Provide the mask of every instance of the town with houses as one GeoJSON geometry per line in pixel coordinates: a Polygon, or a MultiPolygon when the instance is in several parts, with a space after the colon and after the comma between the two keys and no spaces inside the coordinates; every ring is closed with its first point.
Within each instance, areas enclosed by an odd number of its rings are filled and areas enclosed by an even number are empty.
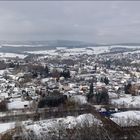
{"type": "MultiPolygon", "coordinates": [[[[113,46],[85,47],[72,48],[62,47],[56,47],[55,49],[28,51],[28,50],[23,53],[14,53],[0,52],[0,140],[126,140],[140,140],[140,50],[139,46],[127,46],[115,45],[113,46]]],[[[18,46],[11,46],[15,48],[18,46]]]]}

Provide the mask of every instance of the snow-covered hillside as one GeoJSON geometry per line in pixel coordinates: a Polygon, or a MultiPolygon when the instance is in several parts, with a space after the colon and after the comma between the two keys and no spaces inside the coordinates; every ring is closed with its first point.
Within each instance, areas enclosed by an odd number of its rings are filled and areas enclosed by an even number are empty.
{"type": "Polygon", "coordinates": [[[0,53],[0,58],[16,58],[17,57],[22,59],[26,57],[27,55],[22,54],[10,53],[0,53]]]}
{"type": "MultiPolygon", "coordinates": [[[[26,130],[31,131],[33,131],[36,135],[37,137],[41,139],[42,138],[45,136],[50,135],[51,132],[55,132],[57,134],[60,129],[72,129],[79,126],[80,127],[84,127],[85,125],[92,126],[93,124],[98,125],[102,125],[102,122],[94,117],[92,114],[83,114],[76,117],[72,116],[68,116],[65,118],[58,118],[43,120],[34,122],[32,121],[26,121],[22,122],[22,124],[26,130]]],[[[2,133],[10,129],[15,127],[15,122],[12,122],[8,123],[1,123],[0,126],[0,133],[2,133]]]]}

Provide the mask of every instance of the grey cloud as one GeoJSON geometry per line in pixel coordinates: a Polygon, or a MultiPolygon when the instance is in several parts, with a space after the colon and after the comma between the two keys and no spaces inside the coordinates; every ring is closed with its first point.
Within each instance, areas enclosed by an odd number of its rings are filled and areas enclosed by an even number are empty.
{"type": "Polygon", "coordinates": [[[92,42],[99,43],[105,43],[128,42],[140,42],[139,38],[140,32],[140,2],[136,1],[135,2],[121,1],[120,2],[106,1],[99,2],[95,1],[77,1],[75,2],[71,1],[65,2],[57,1],[49,2],[51,1],[41,2],[31,1],[11,2],[7,1],[7,2],[0,1],[0,40],[41,40],[58,39],[62,39],[79,40],[92,42]]]}

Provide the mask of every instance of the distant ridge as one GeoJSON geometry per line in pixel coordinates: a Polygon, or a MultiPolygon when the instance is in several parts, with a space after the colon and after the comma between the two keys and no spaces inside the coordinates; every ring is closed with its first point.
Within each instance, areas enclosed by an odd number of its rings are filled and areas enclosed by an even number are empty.
{"type": "Polygon", "coordinates": [[[118,45],[118,47],[133,46],[140,46],[140,43],[122,43],[110,44],[106,44],[100,43],[102,44],[90,43],[82,41],[65,40],[49,40],[47,41],[0,41],[1,46],[0,48],[0,52],[4,52],[21,53],[23,54],[26,51],[39,51],[43,50],[54,49],[58,47],[75,48],[92,47],[96,47],[105,46],[109,47],[114,46],[114,47],[118,45]]]}
{"type": "Polygon", "coordinates": [[[39,45],[54,46],[61,46],[68,45],[66,46],[77,45],[75,46],[82,45],[96,45],[96,44],[84,42],[85,41],[80,41],[66,40],[50,40],[46,41],[0,41],[1,46],[2,44],[15,45],[39,45]]]}
{"type": "Polygon", "coordinates": [[[6,42],[2,41],[1,44],[0,52],[7,52],[18,53],[22,53],[26,51],[37,51],[50,49],[54,49],[58,47],[74,48],[91,47],[96,46],[96,45],[92,43],[87,43],[82,41],[78,41],[62,40],[52,40],[50,41],[16,41],[8,42],[8,41],[6,42]]]}
{"type": "Polygon", "coordinates": [[[15,45],[29,45],[40,46],[38,45],[43,46],[50,46],[55,47],[59,46],[59,47],[63,46],[61,47],[68,46],[68,47],[75,46],[96,46],[94,47],[99,46],[110,46],[115,45],[130,46],[140,46],[140,43],[91,43],[83,41],[66,40],[50,40],[34,41],[5,41],[1,40],[0,43],[1,45],[5,45],[7,44],[8,46],[12,45],[10,46],[15,45]]]}

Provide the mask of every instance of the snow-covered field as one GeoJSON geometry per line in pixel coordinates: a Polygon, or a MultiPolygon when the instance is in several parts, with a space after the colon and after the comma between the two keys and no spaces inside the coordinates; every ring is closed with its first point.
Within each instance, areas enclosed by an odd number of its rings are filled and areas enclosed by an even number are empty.
{"type": "Polygon", "coordinates": [[[111,100],[111,104],[115,105],[119,107],[122,106],[128,108],[132,107],[132,108],[136,107],[136,108],[140,107],[140,96],[137,96],[125,95],[125,97],[122,97],[118,99],[113,99],[111,100]]]}
{"type": "MultiPolygon", "coordinates": [[[[63,47],[61,49],[61,47],[51,50],[34,51],[27,51],[28,53],[33,54],[37,54],[52,55],[59,55],[60,53],[64,56],[76,55],[83,54],[90,54],[88,55],[97,54],[108,52],[109,52],[109,49],[112,48],[118,47],[131,48],[139,49],[140,47],[140,46],[128,46],[118,45],[115,45],[111,46],[103,46],[95,47],[79,48],[70,48],[70,49],[63,47]]],[[[134,53],[139,53],[140,51],[138,50],[137,51],[131,52],[126,52],[123,54],[134,53]]]]}
{"type": "Polygon", "coordinates": [[[140,125],[140,111],[124,111],[126,112],[121,112],[112,114],[111,120],[118,124],[119,125],[124,127],[125,126],[135,126],[140,125]]]}
{"type": "Polygon", "coordinates": [[[94,54],[98,54],[103,53],[109,51],[108,48],[109,47],[104,47],[104,46],[102,47],[95,47],[81,48],[73,48],[69,49],[65,48],[60,49],[59,47],[59,49],[51,50],[37,51],[29,51],[27,52],[33,54],[37,54],[52,55],[59,55],[61,52],[62,56],[65,56],[76,55],[83,54],[87,54],[91,55],[94,54]]]}
{"type": "Polygon", "coordinates": [[[10,103],[8,103],[8,108],[9,110],[14,109],[24,109],[26,104],[28,108],[30,104],[30,102],[28,101],[22,101],[21,98],[14,98],[13,101],[12,99],[10,103]]]}

